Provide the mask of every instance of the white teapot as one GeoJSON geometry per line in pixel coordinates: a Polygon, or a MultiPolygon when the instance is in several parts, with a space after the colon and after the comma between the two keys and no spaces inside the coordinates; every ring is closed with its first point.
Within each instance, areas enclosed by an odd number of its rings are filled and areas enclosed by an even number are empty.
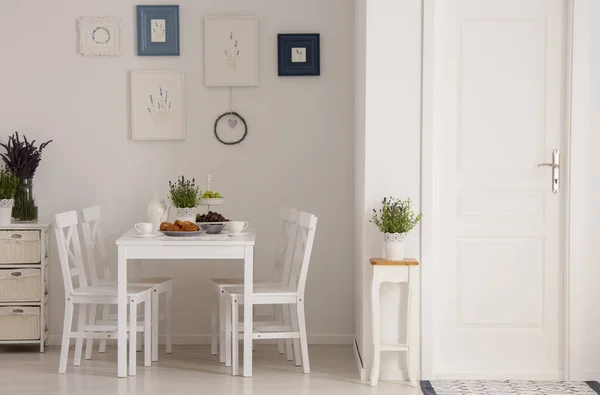
{"type": "Polygon", "coordinates": [[[162,200],[156,197],[149,202],[147,209],[147,215],[149,220],[153,225],[153,230],[159,229],[161,223],[167,221],[169,212],[171,205],[162,200]]]}

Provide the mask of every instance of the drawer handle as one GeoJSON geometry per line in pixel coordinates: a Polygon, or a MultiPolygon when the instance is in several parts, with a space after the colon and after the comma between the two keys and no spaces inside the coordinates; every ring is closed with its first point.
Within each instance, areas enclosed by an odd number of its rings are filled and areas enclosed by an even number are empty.
{"type": "Polygon", "coordinates": [[[14,272],[10,274],[14,277],[20,277],[22,276],[22,272],[14,272]]]}
{"type": "Polygon", "coordinates": [[[20,315],[24,313],[24,310],[22,309],[13,309],[12,312],[13,315],[20,315]]]}
{"type": "Polygon", "coordinates": [[[21,239],[22,237],[22,235],[20,234],[12,234],[11,237],[13,239],[21,239]]]}

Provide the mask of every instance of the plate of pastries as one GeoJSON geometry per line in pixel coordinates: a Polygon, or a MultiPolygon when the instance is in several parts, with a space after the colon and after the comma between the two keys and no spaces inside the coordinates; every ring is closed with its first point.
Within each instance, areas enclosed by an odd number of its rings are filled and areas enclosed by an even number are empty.
{"type": "Polygon", "coordinates": [[[176,220],[174,223],[166,222],[161,223],[159,228],[160,232],[168,236],[175,237],[189,237],[196,236],[203,233],[198,225],[192,222],[176,220]]]}

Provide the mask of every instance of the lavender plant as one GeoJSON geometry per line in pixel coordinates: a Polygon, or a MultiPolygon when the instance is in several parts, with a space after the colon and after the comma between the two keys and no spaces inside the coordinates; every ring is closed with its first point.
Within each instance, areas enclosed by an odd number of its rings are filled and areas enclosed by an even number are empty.
{"type": "Polygon", "coordinates": [[[34,140],[29,142],[24,134],[22,141],[17,131],[9,139],[6,144],[0,142],[0,146],[5,147],[6,153],[0,154],[6,166],[6,169],[22,180],[31,179],[34,175],[37,168],[41,160],[43,150],[53,139],[43,143],[37,148],[34,140]]]}
{"type": "Polygon", "coordinates": [[[183,175],[174,183],[169,180],[170,195],[170,199],[174,206],[178,208],[193,208],[198,205],[200,196],[200,191],[198,186],[196,186],[194,177],[191,181],[188,178],[187,181],[183,175]]]}
{"type": "Polygon", "coordinates": [[[369,221],[376,225],[382,233],[407,233],[415,227],[422,217],[422,214],[415,215],[411,209],[411,202],[410,197],[405,201],[391,197],[389,199],[384,197],[381,203],[381,207],[379,211],[373,209],[372,219],[369,221]]]}

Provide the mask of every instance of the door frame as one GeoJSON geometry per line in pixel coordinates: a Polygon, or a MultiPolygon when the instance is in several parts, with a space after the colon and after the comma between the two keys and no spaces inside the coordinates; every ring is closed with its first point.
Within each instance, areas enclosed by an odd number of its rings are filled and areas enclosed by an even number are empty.
{"type": "MultiPolygon", "coordinates": [[[[434,66],[435,58],[434,35],[434,11],[436,3],[443,0],[422,0],[422,62],[421,159],[421,209],[424,214],[421,225],[421,378],[426,380],[435,379],[435,351],[437,347],[434,322],[434,293],[435,261],[434,254],[435,248],[434,231],[436,223],[433,216],[435,195],[434,112],[434,66]]],[[[562,255],[563,289],[563,380],[569,380],[579,374],[580,369],[577,363],[576,348],[570,345],[578,345],[579,332],[574,330],[577,321],[573,315],[577,310],[573,307],[570,289],[575,289],[574,278],[571,274],[570,255],[571,221],[570,217],[571,117],[571,107],[573,100],[571,93],[573,74],[572,66],[573,56],[574,3],[581,0],[563,0],[566,8],[566,51],[564,153],[562,160],[562,191],[564,195],[563,204],[563,240],[564,246],[562,255]]]]}

